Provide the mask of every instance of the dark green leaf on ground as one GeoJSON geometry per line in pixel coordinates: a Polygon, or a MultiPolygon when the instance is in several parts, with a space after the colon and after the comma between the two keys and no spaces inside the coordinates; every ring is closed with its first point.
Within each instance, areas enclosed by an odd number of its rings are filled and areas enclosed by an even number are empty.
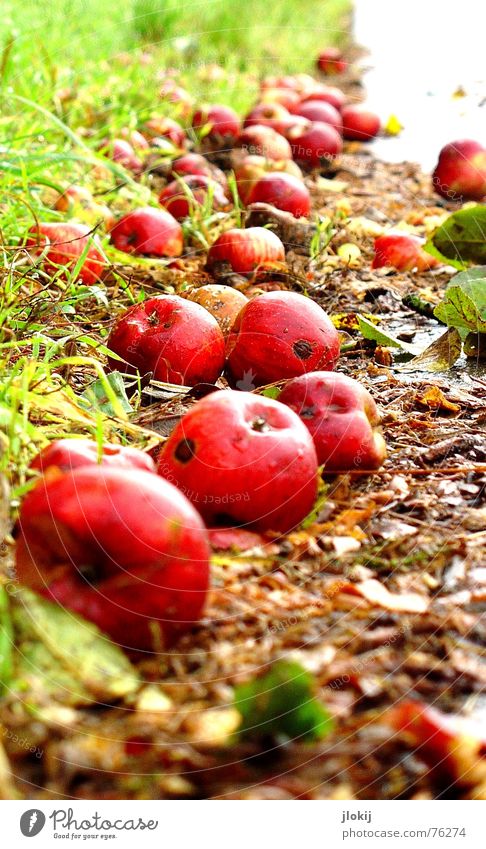
{"type": "Polygon", "coordinates": [[[457,211],[449,216],[445,221],[432,235],[425,246],[425,250],[439,259],[460,269],[465,268],[469,262],[476,263],[486,263],[486,206],[480,205],[475,206],[457,211]]]}

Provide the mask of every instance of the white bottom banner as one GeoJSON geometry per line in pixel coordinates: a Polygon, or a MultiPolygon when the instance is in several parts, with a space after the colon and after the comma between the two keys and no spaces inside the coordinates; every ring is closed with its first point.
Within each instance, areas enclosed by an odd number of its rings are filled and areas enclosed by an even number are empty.
{"type": "Polygon", "coordinates": [[[329,849],[337,847],[403,847],[431,849],[435,847],[473,847],[479,849],[485,847],[485,803],[468,801],[424,801],[338,802],[328,801],[300,802],[280,801],[264,804],[258,801],[94,801],[0,802],[2,847],[30,846],[41,849],[70,844],[109,844],[119,849],[169,846],[184,849],[192,849],[196,846],[211,849],[254,849],[307,847],[329,849]]]}

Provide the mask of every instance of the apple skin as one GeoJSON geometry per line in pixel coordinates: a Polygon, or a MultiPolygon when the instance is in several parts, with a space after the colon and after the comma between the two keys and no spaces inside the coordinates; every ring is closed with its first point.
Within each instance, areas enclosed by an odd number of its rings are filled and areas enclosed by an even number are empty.
{"type": "Polygon", "coordinates": [[[217,321],[225,337],[228,335],[238,314],[248,300],[243,293],[229,286],[214,284],[209,284],[198,288],[188,293],[186,297],[190,300],[205,308],[217,321]]]}
{"type": "Polygon", "coordinates": [[[311,510],[317,494],[317,458],[310,434],[296,415],[279,402],[247,392],[222,391],[207,396],[195,404],[184,416],[164,445],[158,460],[158,472],[179,487],[196,506],[208,523],[249,525],[259,530],[289,531],[300,523],[311,510]]]}
{"type": "Polygon", "coordinates": [[[142,375],[152,372],[155,380],[180,385],[192,386],[202,382],[214,383],[220,375],[224,366],[225,349],[223,335],[217,322],[209,312],[199,305],[175,295],[161,295],[149,299],[132,307],[121,316],[115,324],[108,338],[107,347],[127,361],[126,365],[114,359],[109,360],[110,368],[132,373],[139,371],[142,375]]]}
{"type": "Polygon", "coordinates": [[[290,160],[292,157],[292,151],[289,143],[282,135],[268,126],[255,124],[244,129],[237,140],[237,146],[246,149],[249,155],[256,155],[265,157],[267,159],[280,161],[285,160],[290,160]]]}
{"type": "Polygon", "coordinates": [[[227,139],[234,139],[238,137],[241,127],[241,122],[239,117],[235,111],[231,108],[223,105],[210,105],[197,110],[193,117],[192,126],[195,131],[202,130],[207,124],[211,127],[207,135],[211,140],[217,141],[227,139]]]}
{"type": "Polygon", "coordinates": [[[473,140],[460,140],[447,144],[440,152],[438,162],[432,176],[433,187],[436,192],[447,199],[454,200],[468,199],[480,201],[486,194],[486,148],[481,144],[473,140]]]}
{"type": "Polygon", "coordinates": [[[325,74],[340,74],[346,72],[348,64],[338,47],[328,47],[319,54],[316,64],[318,69],[325,74]]]}
{"type": "Polygon", "coordinates": [[[249,301],[238,315],[227,340],[227,370],[229,383],[234,386],[250,381],[253,387],[272,383],[321,369],[333,369],[339,357],[340,349],[339,334],[325,311],[309,298],[296,293],[285,291],[274,291],[265,293],[249,301]]]}
{"type": "Polygon", "coordinates": [[[123,128],[120,133],[121,137],[126,140],[130,143],[134,150],[148,151],[150,147],[145,137],[139,131],[135,130],[131,130],[128,128],[123,128]]]}
{"type": "Polygon", "coordinates": [[[217,210],[222,210],[229,207],[229,201],[219,183],[212,179],[202,175],[190,175],[181,179],[193,195],[193,201],[186,195],[178,179],[170,182],[163,190],[159,196],[159,202],[176,220],[181,221],[190,216],[194,206],[204,204],[209,191],[212,191],[212,209],[217,210]]]}
{"type": "Polygon", "coordinates": [[[380,432],[376,430],[380,419],[374,400],[365,388],[355,380],[340,373],[319,371],[300,376],[290,381],[280,393],[278,400],[287,405],[299,415],[313,437],[319,464],[324,466],[324,472],[346,471],[355,469],[374,470],[381,466],[386,456],[386,445],[380,432]]]}
{"type": "Polygon", "coordinates": [[[155,465],[151,457],[143,451],[127,446],[103,443],[100,455],[98,445],[94,440],[75,438],[56,439],[39,452],[30,464],[30,468],[44,473],[53,466],[64,472],[71,471],[82,466],[100,465],[127,468],[136,468],[150,472],[155,472],[155,465]]]}
{"type": "Polygon", "coordinates": [[[115,222],[115,218],[108,206],[95,200],[91,192],[83,186],[74,184],[67,187],[65,191],[59,195],[54,204],[54,208],[60,211],[67,213],[71,217],[88,224],[94,225],[101,219],[104,223],[107,230],[110,230],[115,222]]]}
{"type": "Polygon", "coordinates": [[[212,268],[218,263],[228,263],[234,272],[244,274],[252,273],[258,267],[264,269],[285,261],[285,249],[280,239],[270,230],[260,227],[255,227],[244,229],[232,228],[219,236],[208,252],[208,268],[212,268]]]}
{"type": "Polygon", "coordinates": [[[232,157],[235,176],[239,196],[242,202],[247,206],[254,185],[267,173],[286,173],[292,175],[302,181],[303,177],[301,170],[293,160],[268,160],[263,157],[251,155],[244,156],[241,158],[236,155],[241,152],[237,148],[234,152],[232,157]]]}
{"type": "Polygon", "coordinates": [[[277,131],[281,121],[284,121],[290,117],[290,113],[285,107],[280,104],[271,102],[272,103],[259,103],[255,105],[245,118],[243,126],[246,128],[256,125],[261,126],[267,126],[277,131]]]}
{"type": "Polygon", "coordinates": [[[342,151],[342,141],[341,137],[335,128],[328,124],[321,122],[313,122],[310,127],[295,138],[291,142],[294,159],[300,164],[304,164],[310,167],[315,168],[321,167],[323,160],[328,162],[338,156],[342,151]]]}
{"type": "Polygon", "coordinates": [[[153,630],[154,623],[161,629],[163,640],[168,642],[199,619],[203,609],[209,582],[209,549],[207,533],[200,516],[181,492],[155,474],[139,470],[101,466],[81,467],[72,472],[48,474],[28,493],[21,506],[16,557],[17,574],[20,582],[97,625],[105,633],[129,650],[157,650],[158,646],[153,630]]]}
{"type": "Polygon", "coordinates": [[[175,146],[182,149],[187,141],[186,132],[178,122],[169,117],[162,116],[150,119],[145,123],[146,132],[149,138],[153,140],[156,138],[163,138],[169,141],[175,146]]]}
{"type": "Polygon", "coordinates": [[[343,121],[339,112],[336,108],[329,103],[321,100],[308,100],[294,108],[293,113],[303,117],[312,122],[318,121],[329,124],[335,128],[341,136],[343,129],[343,121]]]}
{"type": "Polygon", "coordinates": [[[342,110],[343,134],[345,139],[366,141],[372,139],[379,133],[381,126],[380,117],[376,114],[360,104],[355,105],[347,105],[342,110]]]}
{"type": "Polygon", "coordinates": [[[415,235],[403,233],[388,233],[376,238],[374,244],[375,255],[372,264],[372,268],[378,268],[390,266],[399,271],[409,271],[415,269],[420,272],[426,271],[436,267],[440,264],[438,260],[423,250],[422,246],[426,241],[415,235]]]}
{"type": "Polygon", "coordinates": [[[318,84],[316,84],[312,89],[302,96],[301,103],[304,103],[310,101],[321,101],[331,104],[337,111],[341,112],[346,103],[346,96],[340,89],[334,86],[329,86],[318,84]]]}
{"type": "Polygon", "coordinates": [[[249,204],[260,202],[267,203],[281,210],[291,213],[295,218],[308,217],[311,210],[311,199],[310,194],[304,183],[298,178],[286,173],[267,173],[252,188],[249,198],[249,204]]]}
{"type": "Polygon", "coordinates": [[[116,138],[108,142],[105,142],[102,148],[113,161],[120,164],[128,170],[138,175],[143,171],[143,163],[137,155],[132,145],[126,139],[116,138]]]}
{"type": "Polygon", "coordinates": [[[44,268],[47,273],[55,274],[58,270],[57,266],[65,266],[72,272],[88,244],[88,251],[78,274],[79,278],[87,285],[93,285],[100,281],[102,274],[108,263],[96,234],[91,236],[92,230],[88,225],[75,222],[54,223],[40,223],[32,227],[26,240],[26,246],[33,253],[40,254],[45,251],[45,257],[43,261],[44,268]]]}
{"type": "Polygon", "coordinates": [[[183,234],[181,226],[168,211],[149,207],[134,210],[120,218],[111,231],[111,241],[117,249],[129,253],[152,256],[169,257],[179,257],[183,251],[183,234]]]}
{"type": "Polygon", "coordinates": [[[177,175],[185,177],[194,175],[207,177],[216,181],[222,186],[226,193],[228,186],[227,180],[223,171],[208,161],[202,154],[194,153],[187,153],[172,162],[170,175],[174,178],[177,175]]]}
{"type": "Polygon", "coordinates": [[[312,124],[312,122],[300,115],[290,114],[288,118],[279,122],[278,131],[288,140],[292,147],[292,143],[293,139],[301,135],[309,130],[312,124]]]}

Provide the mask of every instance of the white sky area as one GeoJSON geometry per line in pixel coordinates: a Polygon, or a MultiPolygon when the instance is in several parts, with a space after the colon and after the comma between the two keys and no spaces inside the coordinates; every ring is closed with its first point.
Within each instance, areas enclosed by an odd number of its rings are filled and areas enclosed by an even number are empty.
{"type": "Polygon", "coordinates": [[[370,56],[364,58],[364,64],[373,68],[364,76],[368,104],[385,120],[394,113],[405,127],[400,136],[392,139],[380,139],[372,146],[377,156],[393,161],[419,161],[426,171],[434,167],[440,148],[448,142],[463,138],[471,138],[486,143],[486,0],[359,0],[355,0],[354,33],[356,41],[370,51],[370,56]],[[460,85],[466,91],[466,97],[454,99],[453,95],[460,85]]]}

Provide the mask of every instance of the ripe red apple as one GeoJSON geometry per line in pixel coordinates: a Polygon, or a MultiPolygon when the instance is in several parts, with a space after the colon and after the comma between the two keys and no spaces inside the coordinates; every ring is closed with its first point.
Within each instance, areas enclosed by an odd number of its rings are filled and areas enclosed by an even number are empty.
{"type": "Polygon", "coordinates": [[[58,196],[54,204],[54,208],[60,211],[68,213],[70,217],[75,218],[85,223],[94,225],[101,219],[104,223],[107,230],[111,229],[115,221],[114,216],[109,207],[104,204],[97,201],[89,190],[82,186],[74,184],[67,187],[63,193],[58,196]]]}
{"type": "Polygon", "coordinates": [[[191,291],[185,296],[190,300],[204,307],[217,321],[225,337],[227,336],[240,310],[247,302],[246,296],[241,292],[229,286],[214,284],[208,284],[191,291]]]}
{"type": "Polygon", "coordinates": [[[92,440],[79,438],[54,440],[38,453],[29,466],[43,473],[54,466],[64,472],[71,471],[82,466],[98,465],[127,468],[136,468],[151,472],[155,472],[155,466],[151,457],[143,451],[132,447],[107,443],[103,443],[100,450],[98,444],[92,440]]]}
{"type": "Polygon", "coordinates": [[[109,367],[131,373],[145,374],[152,372],[155,380],[190,386],[203,382],[214,383],[223,371],[225,353],[223,335],[217,322],[203,307],[175,295],[161,295],[149,299],[132,307],[118,319],[108,338],[107,347],[126,361],[126,365],[114,359],[109,360],[109,367]]]}
{"type": "Polygon", "coordinates": [[[79,278],[87,285],[98,283],[108,263],[98,238],[87,225],[74,222],[54,223],[40,223],[31,227],[26,242],[26,246],[33,253],[37,255],[44,254],[43,264],[45,271],[51,274],[55,274],[60,266],[65,266],[68,271],[72,272],[87,248],[86,256],[78,273],[79,278]]]}
{"type": "Polygon", "coordinates": [[[291,213],[295,218],[306,217],[311,213],[311,199],[310,194],[304,183],[298,178],[286,173],[267,173],[254,186],[249,197],[249,204],[261,202],[273,205],[277,208],[291,213]]]}
{"type": "Polygon", "coordinates": [[[184,416],[164,445],[158,461],[158,473],[179,487],[190,499],[208,522],[218,524],[249,524],[260,530],[269,529],[285,533],[300,523],[311,510],[317,494],[317,461],[312,439],[297,415],[278,402],[246,392],[221,391],[207,396],[198,402],[184,416]]]}
{"type": "Polygon", "coordinates": [[[223,105],[210,105],[202,108],[196,111],[193,117],[192,126],[197,131],[201,131],[204,127],[209,126],[208,137],[212,140],[234,139],[239,135],[241,127],[240,119],[236,112],[231,108],[223,105]]]}
{"type": "Polygon", "coordinates": [[[346,103],[346,96],[340,89],[334,86],[329,86],[320,84],[316,84],[313,88],[308,91],[301,99],[302,103],[307,102],[310,100],[327,102],[333,106],[340,112],[346,103]]]}
{"type": "Polygon", "coordinates": [[[293,160],[266,160],[264,157],[247,155],[242,158],[237,157],[238,150],[235,150],[232,158],[236,182],[239,196],[244,204],[248,204],[250,195],[254,185],[267,173],[286,173],[292,175],[302,181],[303,177],[301,170],[293,160]]]}
{"type": "Polygon", "coordinates": [[[453,200],[469,199],[480,201],[486,194],[486,148],[478,142],[471,140],[460,140],[447,144],[440,152],[438,162],[433,173],[433,185],[436,192],[443,197],[453,200]]]}
{"type": "Polygon", "coordinates": [[[290,378],[319,369],[333,369],[339,357],[340,345],[338,333],[326,312],[309,298],[296,293],[285,291],[275,291],[263,294],[249,301],[238,315],[227,341],[227,360],[228,374],[231,384],[240,388],[252,388],[290,378]]]}
{"type": "Polygon", "coordinates": [[[243,274],[252,272],[258,268],[268,268],[285,261],[285,249],[280,239],[270,230],[259,227],[244,229],[234,228],[222,233],[211,247],[208,254],[208,267],[212,268],[218,263],[227,263],[234,272],[243,274]]]}
{"type": "Polygon", "coordinates": [[[388,233],[375,239],[374,246],[375,254],[372,264],[372,268],[380,268],[388,265],[399,271],[407,271],[415,269],[420,272],[432,269],[440,264],[438,260],[423,250],[422,246],[426,240],[417,236],[404,233],[388,233]]]}
{"type": "Polygon", "coordinates": [[[180,176],[189,176],[193,175],[204,176],[216,180],[223,188],[226,192],[228,186],[225,174],[219,168],[208,161],[202,154],[194,153],[188,153],[172,161],[171,172],[171,177],[180,176]]]}
{"type": "Polygon", "coordinates": [[[149,150],[149,145],[146,139],[139,131],[135,130],[131,130],[128,128],[123,128],[120,132],[121,137],[126,140],[130,143],[134,150],[138,150],[145,151],[149,150]]]}
{"type": "Polygon", "coordinates": [[[262,92],[269,89],[280,89],[293,91],[297,91],[300,86],[299,82],[296,78],[296,76],[290,75],[285,75],[281,76],[268,76],[263,79],[261,83],[262,92]]]}
{"type": "Polygon", "coordinates": [[[229,206],[229,201],[225,194],[221,185],[213,179],[200,175],[191,175],[172,181],[164,188],[159,197],[159,203],[165,207],[177,220],[181,221],[190,215],[195,206],[204,204],[209,193],[211,193],[212,209],[217,210],[223,210],[229,206]],[[183,179],[184,187],[180,184],[183,179]]]}
{"type": "Polygon", "coordinates": [[[148,137],[153,140],[157,138],[163,138],[168,140],[175,146],[179,148],[183,148],[187,140],[186,132],[178,122],[169,117],[162,116],[158,117],[154,117],[146,122],[145,126],[148,137]]]}
{"type": "Polygon", "coordinates": [[[343,130],[343,122],[340,114],[336,108],[329,103],[321,100],[308,100],[294,108],[294,112],[312,122],[318,121],[332,125],[341,135],[343,130]]]}
{"type": "Polygon", "coordinates": [[[345,471],[354,469],[373,470],[380,467],[386,456],[386,445],[381,434],[377,429],[380,419],[374,400],[366,389],[355,380],[342,374],[332,372],[318,371],[296,377],[285,386],[279,396],[279,402],[286,404],[298,414],[313,437],[319,464],[324,464],[325,471],[345,471]]]}
{"type": "Polygon", "coordinates": [[[257,155],[273,160],[290,160],[292,157],[292,151],[289,143],[282,135],[268,126],[255,124],[244,129],[237,140],[236,145],[245,149],[251,155],[257,155]]]}
{"type": "Polygon", "coordinates": [[[143,169],[143,163],[137,155],[132,145],[127,140],[120,138],[116,138],[106,142],[102,145],[102,151],[106,153],[113,161],[119,163],[127,169],[135,174],[140,174],[143,169]]]}
{"type": "Polygon", "coordinates": [[[172,104],[174,113],[185,119],[189,118],[193,109],[193,99],[189,93],[182,87],[178,85],[171,79],[166,79],[159,90],[159,98],[163,101],[172,104]]]}
{"type": "Polygon", "coordinates": [[[322,166],[323,162],[329,162],[339,155],[342,151],[342,141],[341,137],[335,128],[328,124],[320,122],[313,122],[308,130],[305,130],[291,141],[292,150],[294,158],[297,162],[302,163],[315,168],[322,166]]]}
{"type": "Polygon", "coordinates": [[[277,103],[258,103],[253,107],[244,120],[244,128],[256,125],[270,127],[278,131],[279,123],[289,118],[290,114],[285,107],[277,103]]]}
{"type": "Polygon", "coordinates": [[[207,533],[199,515],[183,494],[161,477],[145,471],[107,466],[90,466],[63,474],[48,474],[28,493],[21,507],[16,557],[17,574],[20,582],[96,624],[101,630],[129,649],[158,650],[178,632],[186,629],[201,616],[209,583],[209,549],[207,533]]]}
{"type": "Polygon", "coordinates": [[[342,111],[343,133],[345,139],[366,141],[374,137],[379,133],[381,125],[380,118],[376,114],[360,104],[354,104],[343,107],[342,111]]]}
{"type": "Polygon", "coordinates": [[[183,250],[183,233],[180,225],[168,211],[150,207],[146,207],[134,210],[121,218],[111,230],[111,241],[118,250],[136,254],[165,257],[176,257],[181,255],[183,250]]]}
{"type": "Polygon", "coordinates": [[[325,74],[340,74],[345,72],[348,67],[348,63],[344,58],[340,49],[336,47],[331,46],[322,51],[319,55],[316,63],[319,70],[325,74]]]}

